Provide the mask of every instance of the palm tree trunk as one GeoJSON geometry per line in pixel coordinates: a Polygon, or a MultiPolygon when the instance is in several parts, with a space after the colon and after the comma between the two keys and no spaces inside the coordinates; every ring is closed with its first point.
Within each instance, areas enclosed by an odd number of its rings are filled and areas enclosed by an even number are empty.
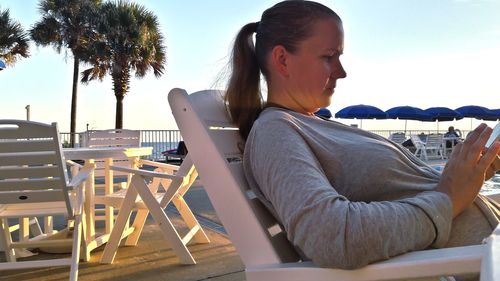
{"type": "Polygon", "coordinates": [[[74,147],[75,143],[76,122],[77,106],[77,89],[78,85],[79,67],[79,60],[75,55],[74,57],[74,69],[73,76],[72,95],[71,104],[70,131],[70,147],[74,147]]]}
{"type": "Polygon", "coordinates": [[[120,96],[115,94],[116,98],[116,109],[115,124],[115,128],[118,129],[123,129],[123,102],[124,96],[122,95],[120,96]]]}
{"type": "Polygon", "coordinates": [[[112,74],[113,84],[116,100],[116,105],[115,128],[117,129],[123,129],[123,100],[128,90],[129,80],[130,73],[128,68],[124,67],[119,73],[112,74]]]}

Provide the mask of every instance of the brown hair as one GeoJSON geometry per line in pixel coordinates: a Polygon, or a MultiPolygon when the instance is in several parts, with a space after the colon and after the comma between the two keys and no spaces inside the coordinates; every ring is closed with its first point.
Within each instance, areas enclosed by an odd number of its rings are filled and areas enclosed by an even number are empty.
{"type": "Polygon", "coordinates": [[[299,0],[289,0],[281,2],[266,10],[262,15],[260,22],[250,23],[243,26],[236,37],[232,54],[232,72],[226,92],[225,99],[227,103],[232,120],[239,127],[241,136],[246,140],[253,124],[263,109],[263,101],[260,84],[260,71],[269,82],[269,73],[266,62],[267,56],[276,45],[280,45],[293,54],[301,42],[311,36],[312,27],[317,20],[329,17],[334,17],[340,21],[338,15],[329,8],[316,2],[299,0]],[[255,46],[253,42],[253,33],[256,33],[255,46]]]}

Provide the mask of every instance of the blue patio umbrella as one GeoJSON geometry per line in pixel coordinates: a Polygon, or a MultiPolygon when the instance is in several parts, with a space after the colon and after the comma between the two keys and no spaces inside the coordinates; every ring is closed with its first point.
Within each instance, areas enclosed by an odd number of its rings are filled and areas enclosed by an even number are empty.
{"type": "Polygon", "coordinates": [[[330,119],[332,116],[332,114],[330,110],[326,108],[320,108],[317,112],[313,113],[317,116],[324,117],[322,118],[330,119]]]}
{"type": "Polygon", "coordinates": [[[439,132],[439,121],[448,121],[459,120],[463,118],[463,115],[459,112],[449,108],[445,107],[432,107],[427,109],[424,111],[428,113],[432,116],[432,120],[436,121],[437,125],[437,129],[439,132]]]}
{"type": "Polygon", "coordinates": [[[4,61],[0,60],[0,70],[2,70],[6,68],[6,63],[5,65],[4,61]]]}
{"type": "Polygon", "coordinates": [[[485,107],[474,105],[466,105],[468,106],[463,106],[456,109],[459,112],[465,117],[471,118],[471,128],[470,128],[472,131],[472,118],[474,118],[482,120],[488,120],[492,121],[497,120],[497,118],[494,112],[489,109],[485,107]]]}
{"type": "Polygon", "coordinates": [[[434,121],[448,121],[459,120],[463,118],[463,115],[459,112],[449,108],[445,107],[432,107],[425,110],[425,112],[429,113],[432,117],[433,122],[434,121]]]}
{"type": "Polygon", "coordinates": [[[407,120],[429,121],[433,121],[432,117],[430,114],[419,108],[410,106],[397,106],[385,111],[387,114],[388,118],[405,120],[405,132],[406,134],[407,124],[407,120]]]}
{"type": "Polygon", "coordinates": [[[368,105],[358,104],[360,105],[356,105],[348,106],[338,111],[335,115],[336,118],[353,119],[361,119],[361,129],[362,127],[362,119],[387,119],[387,114],[379,108],[374,106],[368,105]]]}
{"type": "Polygon", "coordinates": [[[473,118],[484,120],[496,120],[496,117],[494,113],[489,109],[485,107],[474,105],[466,105],[468,106],[463,106],[456,109],[456,111],[460,112],[464,117],[468,117],[473,118]]]}
{"type": "Polygon", "coordinates": [[[493,120],[491,121],[500,120],[500,109],[492,109],[489,111],[493,112],[495,120],[493,120]]]}

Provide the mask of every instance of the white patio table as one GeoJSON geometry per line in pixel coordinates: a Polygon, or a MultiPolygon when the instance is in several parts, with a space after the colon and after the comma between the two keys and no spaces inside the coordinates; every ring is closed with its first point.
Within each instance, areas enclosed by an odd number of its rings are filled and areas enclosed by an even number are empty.
{"type": "MultiPolygon", "coordinates": [[[[63,149],[64,156],[66,160],[85,160],[84,166],[95,167],[95,159],[105,159],[110,165],[113,158],[127,156],[130,160],[131,168],[137,168],[137,159],[142,156],[152,155],[153,147],[99,147],[93,148],[85,147],[83,148],[67,148],[63,149]]],[[[85,193],[85,201],[84,205],[85,213],[85,228],[86,251],[85,249],[86,260],[90,259],[90,252],[108,241],[112,228],[114,216],[112,210],[106,212],[106,231],[102,234],[97,234],[95,230],[95,194],[94,175],[90,175],[86,186],[90,186],[92,188],[86,188],[85,193]]],[[[105,175],[105,183],[106,189],[112,189],[113,183],[113,171],[106,168],[105,175]]]]}

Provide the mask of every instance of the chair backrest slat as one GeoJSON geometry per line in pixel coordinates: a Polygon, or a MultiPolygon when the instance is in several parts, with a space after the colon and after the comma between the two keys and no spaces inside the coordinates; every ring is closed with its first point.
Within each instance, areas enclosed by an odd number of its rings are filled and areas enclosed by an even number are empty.
{"type": "Polygon", "coordinates": [[[189,154],[192,158],[203,182],[204,186],[215,209],[245,265],[249,266],[254,265],[298,261],[299,258],[292,245],[288,241],[284,232],[275,231],[279,227],[277,221],[257,198],[247,196],[249,188],[243,173],[241,147],[243,143],[236,129],[230,120],[220,91],[212,90],[199,92],[189,95],[182,89],[173,89],[169,95],[169,103],[184,140],[189,148],[189,154]]]}
{"type": "Polygon", "coordinates": [[[39,178],[37,179],[16,179],[0,180],[0,191],[4,191],[27,190],[36,190],[57,189],[62,189],[67,185],[61,184],[61,178],[39,178]]]}
{"type": "Polygon", "coordinates": [[[72,216],[72,211],[69,196],[68,180],[58,132],[56,122],[50,125],[36,122],[21,120],[0,120],[0,204],[11,203],[51,202],[64,200],[67,204],[68,215],[72,216]]]}
{"type": "Polygon", "coordinates": [[[12,151],[23,152],[30,152],[37,151],[52,150],[54,145],[52,139],[43,138],[45,139],[38,139],[16,140],[5,140],[0,143],[0,153],[7,153],[12,151]]]}
{"type": "MultiPolygon", "coordinates": [[[[62,201],[66,201],[66,196],[59,190],[53,190],[35,191],[27,190],[25,191],[21,191],[4,193],[0,193],[1,203],[4,204],[16,204],[37,203],[51,202],[62,201]]],[[[72,216],[72,212],[68,212],[69,215],[72,216]]]]}
{"type": "Polygon", "coordinates": [[[44,151],[40,152],[34,152],[26,153],[22,152],[10,153],[4,153],[0,154],[0,166],[15,165],[37,165],[54,164],[58,164],[58,159],[56,153],[53,151],[44,151]]]}
{"type": "MultiPolygon", "coordinates": [[[[24,123],[21,128],[18,124],[12,123],[4,123],[0,124],[1,138],[5,140],[8,139],[15,139],[13,140],[22,139],[50,138],[52,137],[51,133],[44,128],[37,126],[42,123],[31,122],[33,123],[24,123]]],[[[4,120],[7,121],[21,121],[19,120],[4,120]]]]}
{"type": "Polygon", "coordinates": [[[14,178],[36,178],[52,176],[58,176],[60,167],[56,166],[14,166],[8,167],[9,166],[0,168],[0,178],[9,178],[7,177],[14,178]]]}
{"type": "Polygon", "coordinates": [[[108,138],[104,139],[90,139],[91,145],[88,146],[90,147],[124,147],[139,146],[138,139],[129,139],[111,138],[108,138]]]}
{"type": "Polygon", "coordinates": [[[87,132],[86,146],[91,147],[114,147],[119,146],[132,147],[136,147],[140,146],[140,130],[116,129],[105,130],[91,131],[87,132]]]}

